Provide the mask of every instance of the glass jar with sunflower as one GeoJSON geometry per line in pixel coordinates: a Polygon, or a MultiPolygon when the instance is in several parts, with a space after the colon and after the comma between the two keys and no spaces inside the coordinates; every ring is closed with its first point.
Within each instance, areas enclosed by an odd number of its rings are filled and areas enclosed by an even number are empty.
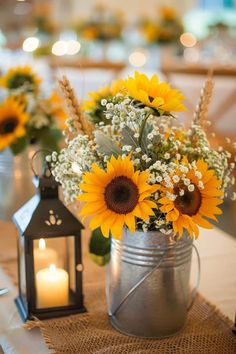
{"type": "MultiPolygon", "coordinates": [[[[173,113],[185,110],[182,93],[165,82],[160,82],[156,74],[150,78],[136,71],[134,75],[122,81],[116,93],[102,97],[98,107],[103,111],[102,119],[98,116],[93,125],[85,126],[85,120],[90,118],[90,109],[82,112],[77,110],[76,123],[69,119],[71,135],[67,136],[67,147],[60,152],[47,157],[56,178],[62,185],[67,201],[81,202],[81,217],[90,219],[89,227],[96,232],[96,239],[98,243],[98,230],[107,240],[111,239],[111,255],[108,288],[108,306],[112,324],[121,331],[129,334],[147,337],[165,337],[178,332],[184,324],[188,308],[189,286],[188,287],[193,239],[199,236],[199,227],[212,228],[210,220],[216,220],[227,188],[235,182],[232,173],[234,166],[231,154],[223,149],[216,149],[211,146],[205,130],[205,120],[213,87],[211,78],[206,82],[191,127],[186,128],[180,124],[173,113]]],[[[96,250],[94,238],[91,247],[97,256],[103,256],[108,247],[103,248],[99,245],[100,254],[96,250]]]]}
{"type": "Polygon", "coordinates": [[[4,98],[0,104],[0,163],[1,167],[0,172],[1,183],[0,188],[0,217],[4,219],[10,219],[13,212],[28,198],[35,192],[31,182],[32,176],[29,161],[35,151],[39,148],[54,150],[58,148],[58,142],[61,137],[61,128],[63,128],[66,115],[64,111],[62,101],[58,95],[53,92],[50,97],[44,97],[40,88],[40,79],[32,70],[29,66],[10,68],[0,79],[0,84],[4,98]],[[29,188],[23,188],[27,184],[29,188]]]}

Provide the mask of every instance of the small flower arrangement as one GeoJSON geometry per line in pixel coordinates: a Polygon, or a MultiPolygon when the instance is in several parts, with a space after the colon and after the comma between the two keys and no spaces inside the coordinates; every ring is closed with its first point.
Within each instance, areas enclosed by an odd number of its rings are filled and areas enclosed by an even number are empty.
{"type": "Polygon", "coordinates": [[[159,11],[159,18],[155,21],[148,19],[142,21],[140,25],[141,30],[146,40],[150,43],[170,43],[178,40],[183,31],[183,26],[181,21],[175,9],[171,7],[167,6],[162,6],[159,11]]]}
{"type": "Polygon", "coordinates": [[[0,85],[3,89],[6,97],[0,104],[0,151],[9,147],[15,155],[19,153],[29,144],[39,142],[42,148],[57,150],[57,144],[61,136],[61,131],[64,127],[64,123],[66,119],[66,115],[63,108],[63,103],[57,92],[52,92],[50,96],[45,98],[42,94],[40,87],[41,80],[32,70],[30,66],[23,66],[9,69],[7,73],[0,78],[0,85]]]}
{"type": "Polygon", "coordinates": [[[74,27],[79,36],[84,39],[89,41],[92,40],[96,40],[107,41],[121,38],[122,30],[124,26],[122,16],[119,12],[112,11],[100,4],[100,5],[95,6],[90,17],[86,20],[82,20],[78,22],[78,24],[74,27]]]}
{"type": "Polygon", "coordinates": [[[184,97],[179,90],[173,89],[167,82],[160,82],[155,74],[149,79],[146,75],[136,72],[135,75],[119,82],[117,93],[106,92],[106,98],[97,94],[92,113],[90,109],[82,111],[66,77],[60,83],[71,113],[66,134],[67,147],[59,153],[55,152],[46,158],[51,164],[54,177],[62,184],[67,202],[80,201],[83,205],[80,215],[90,218],[90,228],[94,230],[100,228],[102,236],[120,238],[124,227],[133,232],[138,229],[145,231],[159,231],[166,235],[174,234],[181,238],[185,230],[191,238],[198,238],[199,227],[212,228],[211,220],[216,220],[221,211],[219,207],[223,202],[225,191],[235,182],[231,172],[235,166],[230,153],[221,149],[214,149],[209,142],[204,126],[213,87],[212,80],[207,80],[201,95],[191,127],[186,128],[178,122],[175,113],[186,109],[183,103],[184,97]],[[101,119],[93,120],[96,108],[102,109],[104,115],[101,119]]]}

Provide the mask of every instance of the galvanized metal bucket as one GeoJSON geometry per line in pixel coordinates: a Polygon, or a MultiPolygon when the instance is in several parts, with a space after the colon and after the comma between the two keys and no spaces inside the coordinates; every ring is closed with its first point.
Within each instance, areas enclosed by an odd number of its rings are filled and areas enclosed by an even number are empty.
{"type": "Polygon", "coordinates": [[[37,146],[31,146],[23,152],[16,156],[13,155],[10,149],[6,149],[0,153],[0,219],[7,221],[10,221],[12,216],[16,210],[35,194],[35,188],[32,182],[33,173],[30,167],[30,160],[37,149],[37,146]]]}
{"type": "Polygon", "coordinates": [[[166,236],[159,232],[145,232],[138,231],[133,234],[125,229],[121,240],[116,240],[112,238],[111,249],[111,260],[108,268],[107,293],[108,311],[112,325],[121,332],[130,335],[152,338],[161,338],[173,335],[181,330],[185,323],[187,312],[194,300],[190,303],[190,295],[189,282],[191,265],[192,249],[192,241],[186,236],[177,241],[171,236],[166,236]]]}

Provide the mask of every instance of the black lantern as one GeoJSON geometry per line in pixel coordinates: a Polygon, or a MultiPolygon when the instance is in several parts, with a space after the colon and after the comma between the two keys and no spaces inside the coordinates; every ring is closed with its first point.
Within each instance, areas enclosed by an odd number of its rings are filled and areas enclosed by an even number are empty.
{"type": "Polygon", "coordinates": [[[58,198],[58,185],[51,174],[49,173],[39,178],[35,178],[38,193],[17,211],[13,216],[13,220],[19,230],[18,245],[18,261],[19,295],[15,301],[23,321],[25,321],[35,316],[41,319],[53,317],[62,316],[85,311],[83,304],[82,281],[81,236],[81,231],[84,227],[63,204],[58,198]]]}

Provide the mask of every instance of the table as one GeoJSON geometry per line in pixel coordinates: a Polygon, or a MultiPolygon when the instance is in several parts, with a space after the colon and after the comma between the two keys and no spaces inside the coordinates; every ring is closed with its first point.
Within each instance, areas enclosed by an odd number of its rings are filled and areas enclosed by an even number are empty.
{"type": "MultiPolygon", "coordinates": [[[[225,233],[219,229],[216,228],[212,230],[201,230],[199,239],[195,243],[200,253],[202,270],[199,292],[203,295],[212,303],[216,305],[222,312],[232,320],[234,320],[236,305],[235,307],[236,281],[235,273],[236,265],[236,239],[225,233]]],[[[8,287],[11,291],[5,296],[0,297],[0,343],[6,354],[32,354],[37,347],[37,354],[47,354],[49,352],[39,332],[39,330],[35,329],[29,332],[24,329],[13,301],[17,291],[11,280],[0,266],[0,287],[8,287]]],[[[84,234],[83,251],[85,268],[84,279],[87,284],[91,282],[105,282],[105,269],[97,266],[89,259],[87,250],[88,230],[84,234]]],[[[4,223],[0,221],[0,263],[8,257],[3,250],[3,244],[9,248],[9,257],[13,257],[14,237],[14,229],[12,225],[4,223]],[[2,241],[4,237],[4,244],[2,241]]],[[[192,277],[192,283],[194,283],[196,278],[196,257],[193,257],[192,277]]]]}

